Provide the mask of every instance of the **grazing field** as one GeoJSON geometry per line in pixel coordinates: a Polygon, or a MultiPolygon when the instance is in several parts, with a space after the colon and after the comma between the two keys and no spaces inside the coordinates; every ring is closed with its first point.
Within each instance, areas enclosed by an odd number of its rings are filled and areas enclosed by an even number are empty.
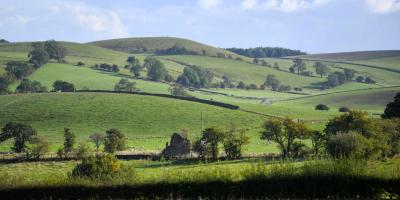
{"type": "Polygon", "coordinates": [[[202,56],[204,50],[205,55],[211,56],[215,56],[219,53],[236,57],[242,57],[229,51],[222,49],[217,48],[197,42],[185,39],[170,37],[146,37],[144,38],[128,38],[107,40],[90,42],[89,44],[101,47],[108,49],[130,53],[154,53],[158,50],[164,50],[172,47],[176,45],[177,46],[186,48],[188,51],[192,51],[196,52],[202,56]]]}
{"type": "Polygon", "coordinates": [[[297,56],[293,56],[296,57],[306,58],[315,59],[325,60],[346,61],[352,61],[361,60],[372,59],[383,58],[387,57],[400,56],[400,50],[384,50],[382,51],[363,51],[334,53],[318,54],[305,55],[297,56]]]}
{"type": "Polygon", "coordinates": [[[190,64],[199,66],[208,69],[217,73],[221,78],[224,74],[228,76],[237,82],[243,81],[247,84],[253,83],[259,85],[264,83],[266,78],[268,74],[274,75],[285,84],[290,85],[294,87],[299,87],[310,86],[313,84],[317,84],[320,82],[324,81],[324,79],[313,77],[298,76],[290,73],[281,71],[267,67],[258,65],[250,64],[246,62],[242,62],[229,59],[218,58],[197,56],[162,56],[162,58],[179,61],[190,64]]]}
{"type": "MultiPolygon", "coordinates": [[[[50,63],[45,65],[39,69],[28,78],[32,80],[36,80],[40,82],[44,85],[50,90],[54,81],[59,80],[67,81],[73,83],[77,89],[81,89],[86,88],[93,90],[114,90],[114,85],[122,78],[126,77],[122,75],[117,73],[106,72],[95,70],[85,67],[81,67],[70,65],[62,64],[50,63]]],[[[169,93],[169,85],[164,83],[148,81],[137,79],[130,80],[136,82],[136,87],[140,90],[145,92],[156,93],[169,93]]],[[[18,84],[18,81],[11,86],[11,89],[15,89],[18,84]]]]}
{"type": "MultiPolygon", "coordinates": [[[[227,109],[214,106],[180,100],[157,97],[123,94],[81,93],[49,93],[47,94],[29,94],[0,96],[0,127],[10,121],[22,122],[33,126],[39,133],[51,139],[52,143],[61,144],[62,140],[64,127],[69,127],[75,132],[80,140],[88,140],[88,136],[95,132],[104,132],[110,128],[119,128],[129,137],[129,146],[151,150],[161,150],[173,132],[178,132],[184,129],[188,129],[191,137],[199,137],[201,125],[201,111],[204,115],[204,127],[216,126],[227,127],[230,123],[234,123],[240,128],[250,128],[259,127],[266,118],[261,116],[251,114],[240,111],[227,109]]],[[[249,151],[264,151],[268,148],[277,150],[275,145],[267,146],[258,142],[249,147],[249,151]]],[[[258,141],[259,135],[257,131],[250,131],[249,134],[258,141]]]]}

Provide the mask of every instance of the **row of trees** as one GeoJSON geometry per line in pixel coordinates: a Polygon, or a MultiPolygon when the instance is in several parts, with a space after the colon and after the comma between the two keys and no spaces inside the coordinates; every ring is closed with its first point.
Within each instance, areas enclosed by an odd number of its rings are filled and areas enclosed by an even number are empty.
{"type": "MultiPolygon", "coordinates": [[[[17,153],[25,153],[27,158],[34,158],[38,159],[49,152],[49,148],[50,144],[46,138],[38,135],[37,131],[29,125],[23,124],[21,123],[9,122],[2,128],[2,132],[0,134],[0,143],[10,139],[14,139],[14,143],[11,150],[17,153]]],[[[112,153],[123,150],[125,149],[126,139],[124,134],[120,130],[112,128],[106,131],[106,134],[99,133],[95,133],[89,136],[90,141],[95,145],[97,151],[99,151],[100,146],[104,144],[104,151],[108,153],[112,153]]],[[[63,146],[57,150],[57,155],[61,158],[67,158],[75,155],[79,158],[87,157],[90,149],[86,143],[83,142],[76,145],[76,135],[68,128],[64,128],[64,137],[63,146]]]]}
{"type": "Polygon", "coordinates": [[[100,64],[95,64],[93,67],[93,69],[104,71],[110,72],[114,72],[116,73],[120,71],[120,70],[119,66],[115,64],[111,65],[109,64],[104,63],[100,64]]]}
{"type": "Polygon", "coordinates": [[[210,158],[217,161],[219,154],[219,145],[222,144],[223,148],[228,159],[236,159],[242,157],[242,150],[244,146],[248,144],[250,141],[249,135],[248,137],[243,130],[238,130],[234,127],[236,126],[232,126],[226,131],[214,127],[210,128],[206,128],[202,133],[202,137],[195,141],[193,146],[193,150],[198,153],[200,159],[205,159],[210,158]]]}
{"type": "Polygon", "coordinates": [[[228,50],[240,55],[249,57],[254,58],[274,57],[281,57],[290,56],[301,55],[305,55],[306,53],[299,50],[294,50],[285,48],[275,47],[258,47],[254,48],[250,48],[246,49],[240,48],[229,48],[225,49],[228,50]]]}
{"type": "Polygon", "coordinates": [[[206,70],[197,66],[186,66],[184,69],[183,74],[178,77],[176,81],[177,83],[187,87],[205,88],[210,86],[214,77],[214,73],[208,70],[206,70]]]}

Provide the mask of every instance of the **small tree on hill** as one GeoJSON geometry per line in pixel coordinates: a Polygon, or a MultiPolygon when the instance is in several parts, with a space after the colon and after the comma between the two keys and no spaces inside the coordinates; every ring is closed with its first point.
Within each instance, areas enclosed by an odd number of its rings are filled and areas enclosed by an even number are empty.
{"type": "Polygon", "coordinates": [[[14,144],[12,148],[13,152],[20,153],[26,150],[27,146],[26,145],[27,142],[32,142],[33,138],[37,135],[37,132],[31,126],[19,123],[12,122],[8,122],[2,129],[2,131],[0,135],[0,142],[3,142],[9,139],[14,138],[14,144]]]}
{"type": "Polygon", "coordinates": [[[74,84],[64,81],[58,80],[53,83],[53,91],[71,92],[74,92],[75,90],[74,84]]]}
{"type": "Polygon", "coordinates": [[[28,54],[29,59],[29,63],[33,64],[35,68],[38,68],[47,63],[50,58],[42,43],[32,43],[33,50],[28,54]]]}
{"type": "Polygon", "coordinates": [[[110,129],[106,131],[106,135],[104,139],[104,150],[109,153],[115,153],[117,150],[120,151],[125,149],[125,145],[126,141],[125,136],[120,130],[116,129],[110,129]]]}
{"type": "Polygon", "coordinates": [[[33,69],[29,65],[24,62],[18,61],[9,61],[11,62],[7,62],[5,70],[6,70],[8,76],[13,77],[11,78],[21,79],[27,76],[32,73],[33,69]]]}
{"type": "Polygon", "coordinates": [[[304,61],[298,58],[296,58],[293,60],[293,64],[294,63],[292,67],[293,67],[293,69],[297,70],[297,74],[300,75],[300,73],[306,70],[307,69],[306,64],[303,62],[304,61]]]}
{"type": "Polygon", "coordinates": [[[287,118],[282,121],[276,120],[275,119],[269,120],[264,123],[263,128],[264,129],[261,133],[261,139],[266,140],[273,141],[277,143],[282,152],[282,155],[284,158],[293,156],[296,151],[296,144],[301,144],[303,139],[309,138],[309,134],[310,132],[306,126],[302,123],[296,123],[291,119],[287,118]]]}
{"type": "Polygon", "coordinates": [[[387,104],[386,109],[385,107],[384,115],[383,113],[382,118],[386,118],[384,119],[391,118],[400,118],[400,92],[394,97],[394,101],[387,104]]]}
{"type": "Polygon", "coordinates": [[[235,127],[233,126],[231,127],[230,127],[227,133],[226,132],[222,141],[226,155],[228,159],[236,159],[241,157],[242,156],[242,152],[243,146],[249,144],[250,140],[249,136],[246,135],[244,131],[237,131],[235,127]]]}
{"type": "Polygon", "coordinates": [[[96,147],[96,151],[98,151],[101,144],[103,143],[104,139],[104,135],[100,133],[93,133],[93,134],[89,136],[90,140],[94,143],[96,147]]]}
{"type": "Polygon", "coordinates": [[[168,73],[163,63],[159,60],[153,57],[146,57],[144,65],[147,69],[147,75],[150,80],[157,81],[161,81],[165,79],[165,77],[168,73]]]}
{"type": "Polygon", "coordinates": [[[203,141],[206,147],[207,145],[210,149],[209,151],[213,160],[217,160],[219,152],[218,149],[218,144],[219,144],[223,141],[224,137],[224,133],[220,130],[216,128],[207,128],[203,131],[201,141],[203,141]]]}
{"type": "Polygon", "coordinates": [[[316,75],[317,74],[321,76],[322,79],[322,77],[327,75],[329,73],[329,69],[324,63],[320,62],[315,62],[314,67],[316,71],[316,75]]]}
{"type": "Polygon", "coordinates": [[[185,89],[185,88],[180,85],[175,85],[169,89],[171,94],[175,96],[189,97],[190,96],[185,89]]]}
{"type": "Polygon", "coordinates": [[[76,141],[75,140],[76,137],[74,133],[73,134],[69,128],[64,128],[64,155],[66,159],[72,151],[73,153],[74,146],[76,141]]]}
{"type": "Polygon", "coordinates": [[[115,91],[122,91],[129,92],[133,92],[139,90],[136,88],[136,84],[135,82],[131,82],[127,79],[123,78],[117,83],[116,84],[114,88],[115,91]]]}
{"type": "Polygon", "coordinates": [[[44,47],[50,58],[50,59],[54,59],[58,61],[56,62],[60,62],[58,63],[64,62],[64,59],[66,55],[67,51],[60,43],[54,40],[49,40],[44,43],[44,47]]]}

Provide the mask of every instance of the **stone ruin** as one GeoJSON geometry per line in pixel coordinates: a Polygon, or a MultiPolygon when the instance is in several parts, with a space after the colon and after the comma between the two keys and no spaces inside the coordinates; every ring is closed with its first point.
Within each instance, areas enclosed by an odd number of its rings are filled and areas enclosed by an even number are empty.
{"type": "Polygon", "coordinates": [[[174,133],[171,137],[170,143],[167,142],[166,145],[165,149],[162,152],[162,156],[169,158],[182,157],[186,156],[190,154],[190,145],[191,145],[190,141],[185,134],[182,134],[174,133]]]}

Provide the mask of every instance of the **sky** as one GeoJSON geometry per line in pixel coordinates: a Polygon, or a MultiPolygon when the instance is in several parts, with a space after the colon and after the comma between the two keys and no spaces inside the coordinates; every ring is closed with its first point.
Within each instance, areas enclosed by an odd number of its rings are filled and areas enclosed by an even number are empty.
{"type": "Polygon", "coordinates": [[[235,47],[242,48],[264,46],[276,46],[301,50],[311,53],[340,52],[347,51],[400,49],[400,0],[111,0],[70,0],[66,1],[58,0],[0,0],[0,38],[15,42],[20,41],[33,41],[53,39],[62,41],[85,42],[107,39],[133,37],[165,36],[186,38],[222,48],[235,47]]]}

